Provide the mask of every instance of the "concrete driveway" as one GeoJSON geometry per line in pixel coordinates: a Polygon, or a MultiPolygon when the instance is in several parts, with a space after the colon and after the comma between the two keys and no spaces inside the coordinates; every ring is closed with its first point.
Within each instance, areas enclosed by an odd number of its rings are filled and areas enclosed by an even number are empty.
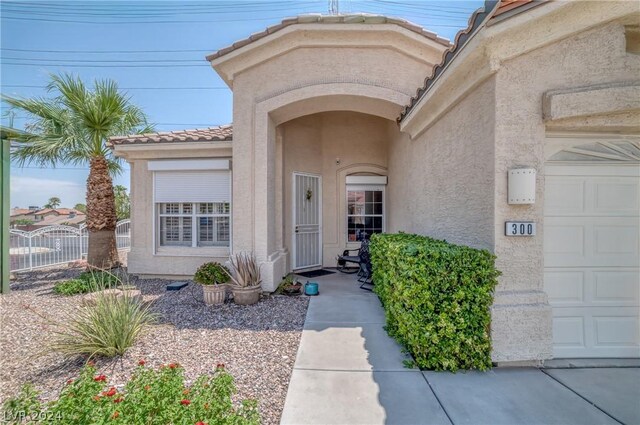
{"type": "Polygon", "coordinates": [[[281,420],[283,424],[579,424],[640,424],[640,366],[637,361],[627,361],[624,368],[561,368],[551,369],[523,368],[497,368],[488,372],[466,372],[462,373],[426,372],[405,368],[403,362],[409,359],[383,329],[384,314],[376,295],[358,288],[354,276],[336,273],[328,276],[312,279],[320,284],[321,295],[311,299],[306,321],[281,420]]]}

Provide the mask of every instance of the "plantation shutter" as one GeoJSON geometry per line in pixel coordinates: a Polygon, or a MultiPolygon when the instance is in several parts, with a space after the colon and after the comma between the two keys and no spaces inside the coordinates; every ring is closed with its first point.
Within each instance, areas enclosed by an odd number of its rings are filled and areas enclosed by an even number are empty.
{"type": "Polygon", "coordinates": [[[230,203],[231,199],[230,182],[231,174],[229,170],[199,171],[154,171],[154,194],[156,203],[180,202],[185,203],[211,202],[230,203]]]}

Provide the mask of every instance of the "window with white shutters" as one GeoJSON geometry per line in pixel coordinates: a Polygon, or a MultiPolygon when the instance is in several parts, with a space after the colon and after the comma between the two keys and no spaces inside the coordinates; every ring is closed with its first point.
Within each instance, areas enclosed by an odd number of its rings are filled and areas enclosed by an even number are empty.
{"type": "Polygon", "coordinates": [[[228,247],[230,243],[231,175],[230,170],[162,170],[154,172],[154,193],[155,207],[157,216],[156,225],[157,244],[161,247],[173,246],[184,247],[228,247]]]}

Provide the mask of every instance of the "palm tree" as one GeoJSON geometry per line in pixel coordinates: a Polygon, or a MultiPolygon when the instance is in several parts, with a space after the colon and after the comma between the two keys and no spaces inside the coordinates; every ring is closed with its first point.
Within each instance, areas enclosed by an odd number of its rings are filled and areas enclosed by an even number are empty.
{"type": "Polygon", "coordinates": [[[54,209],[61,205],[61,201],[59,197],[52,197],[48,200],[47,204],[44,205],[44,208],[47,208],[54,209]]]}
{"type": "Polygon", "coordinates": [[[130,198],[127,192],[127,188],[121,185],[115,185],[114,188],[115,204],[117,219],[121,220],[130,218],[130,198]]]}
{"type": "Polygon", "coordinates": [[[27,113],[32,120],[25,127],[25,131],[7,131],[17,142],[12,156],[20,166],[32,163],[42,167],[54,167],[58,164],[89,165],[87,184],[86,222],[89,233],[88,262],[91,266],[102,268],[115,267],[119,262],[115,237],[116,215],[112,177],[122,171],[121,159],[115,157],[105,144],[110,136],[153,131],[144,113],[130,102],[129,97],[119,91],[116,83],[111,80],[96,80],[92,89],[87,88],[79,77],[66,74],[52,75],[47,90],[56,96],[52,98],[19,98],[2,95],[2,100],[12,107],[27,113]]]}

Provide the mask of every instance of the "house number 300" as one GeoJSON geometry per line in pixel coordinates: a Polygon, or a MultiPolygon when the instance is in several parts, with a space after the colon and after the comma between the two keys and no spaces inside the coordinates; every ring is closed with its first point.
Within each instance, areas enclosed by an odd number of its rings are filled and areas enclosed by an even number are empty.
{"type": "Polygon", "coordinates": [[[536,233],[536,227],[535,223],[531,222],[511,221],[507,221],[505,224],[505,236],[534,236],[536,233]]]}

